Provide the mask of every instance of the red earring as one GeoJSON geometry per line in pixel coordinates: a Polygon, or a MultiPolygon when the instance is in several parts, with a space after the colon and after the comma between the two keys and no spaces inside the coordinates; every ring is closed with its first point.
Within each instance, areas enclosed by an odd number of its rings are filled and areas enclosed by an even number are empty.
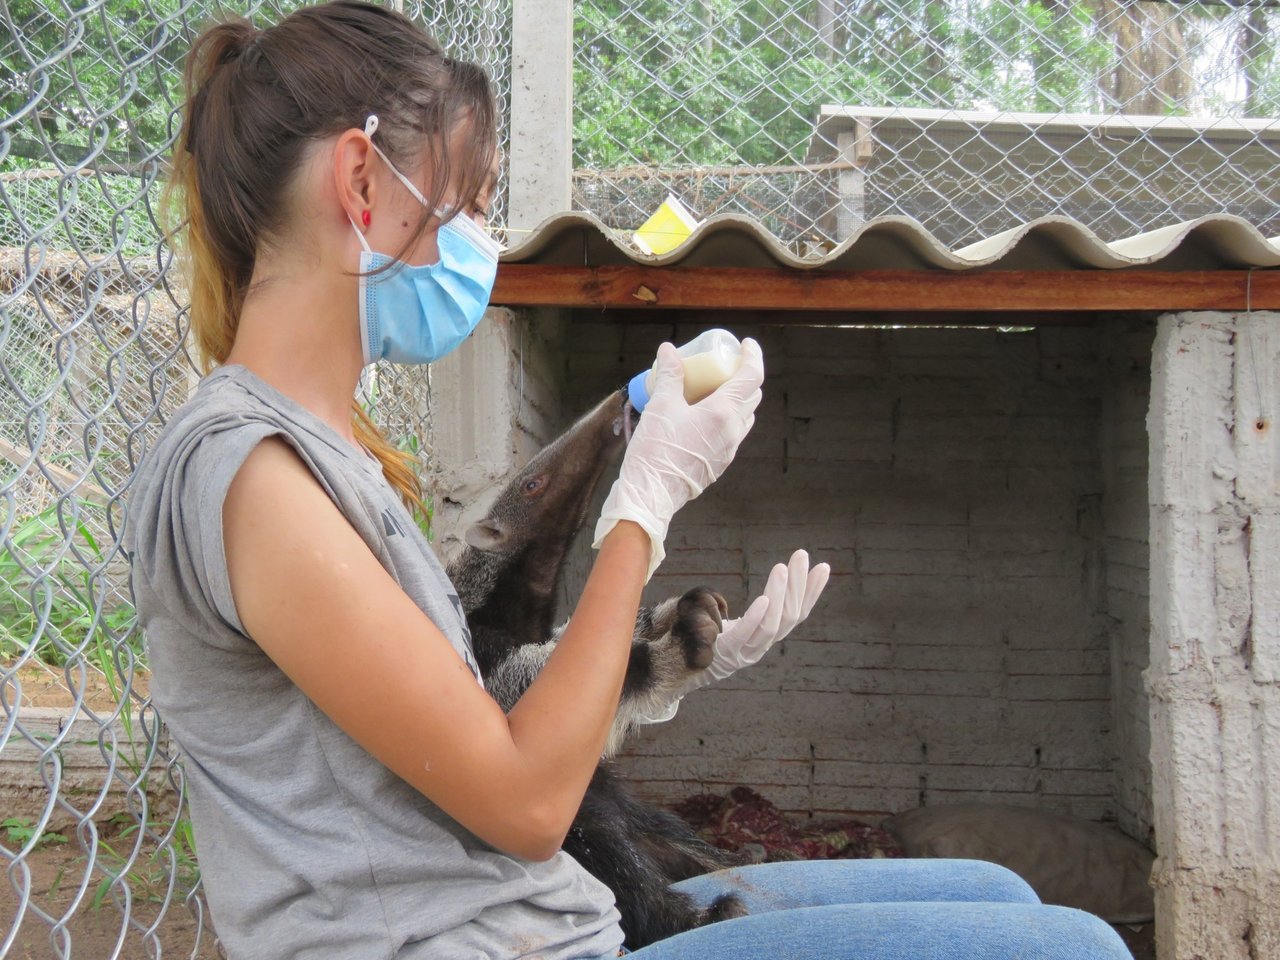
{"type": "Polygon", "coordinates": [[[362,213],[362,222],[364,226],[369,227],[371,220],[371,212],[366,208],[362,213]]]}

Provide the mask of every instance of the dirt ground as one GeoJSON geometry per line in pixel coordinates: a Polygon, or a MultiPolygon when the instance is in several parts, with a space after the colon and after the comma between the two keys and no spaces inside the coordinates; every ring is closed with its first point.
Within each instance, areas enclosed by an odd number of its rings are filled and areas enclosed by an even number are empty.
{"type": "MultiPolygon", "coordinates": [[[[67,689],[67,681],[60,669],[50,667],[40,663],[31,662],[18,669],[17,678],[21,685],[20,707],[71,707],[74,701],[67,689]]],[[[92,668],[87,668],[83,677],[84,703],[96,712],[109,713],[118,702],[103,674],[92,668]]],[[[138,671],[131,681],[132,689],[143,697],[148,696],[150,672],[138,671]]]]}
{"type": "MultiPolygon", "coordinates": [[[[70,950],[62,954],[50,943],[51,926],[28,909],[11,949],[3,955],[9,960],[49,960],[63,956],[86,960],[107,960],[120,942],[124,922],[122,912],[109,897],[97,907],[90,906],[103,874],[97,873],[85,881],[86,860],[74,840],[67,843],[46,843],[28,855],[25,861],[31,870],[30,904],[60,918],[80,892],[80,884],[87,884],[82,901],[66,928],[71,937],[70,950]]],[[[164,956],[196,960],[219,960],[213,937],[207,924],[197,941],[198,922],[180,901],[167,911],[155,932],[164,956]]],[[[131,916],[146,927],[156,922],[159,904],[145,901],[149,896],[163,896],[163,891],[140,884],[134,894],[145,902],[134,902],[131,916]]],[[[131,927],[124,934],[124,941],[118,956],[123,960],[146,960],[157,955],[156,949],[144,944],[141,933],[131,927]]],[[[8,934],[17,915],[18,898],[10,882],[0,879],[0,933],[8,934]]]]}

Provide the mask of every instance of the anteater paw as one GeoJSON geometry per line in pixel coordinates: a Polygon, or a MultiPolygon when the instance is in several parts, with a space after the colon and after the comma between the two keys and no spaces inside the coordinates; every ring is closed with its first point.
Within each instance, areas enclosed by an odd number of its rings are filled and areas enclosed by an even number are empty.
{"type": "Polygon", "coordinates": [[[748,915],[748,910],[744,902],[736,894],[725,894],[715,899],[703,913],[703,924],[718,922],[748,915]]]}
{"type": "Polygon", "coordinates": [[[714,643],[722,628],[722,623],[728,612],[727,603],[721,595],[706,587],[696,587],[684,594],[678,602],[676,616],[671,633],[683,651],[687,666],[692,670],[703,670],[711,663],[714,643]]]}

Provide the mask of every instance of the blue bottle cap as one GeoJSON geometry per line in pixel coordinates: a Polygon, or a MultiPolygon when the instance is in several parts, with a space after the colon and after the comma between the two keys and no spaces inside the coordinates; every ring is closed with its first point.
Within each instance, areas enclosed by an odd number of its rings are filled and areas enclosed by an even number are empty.
{"type": "Polygon", "coordinates": [[[628,393],[631,404],[637,413],[642,412],[650,398],[645,382],[652,371],[646,370],[632,377],[628,385],[628,393]]]}

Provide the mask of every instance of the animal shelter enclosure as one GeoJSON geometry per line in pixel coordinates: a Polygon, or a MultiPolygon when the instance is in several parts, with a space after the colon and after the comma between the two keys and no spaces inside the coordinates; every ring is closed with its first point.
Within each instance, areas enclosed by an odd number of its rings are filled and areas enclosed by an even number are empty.
{"type": "MultiPolygon", "coordinates": [[[[1266,540],[1249,545],[1248,529],[1269,537],[1268,516],[1244,500],[1206,501],[1198,485],[1266,453],[1225,454],[1236,422],[1250,428],[1242,443],[1256,442],[1258,389],[1273,392],[1274,313],[1161,315],[1106,315],[1074,325],[1031,328],[826,328],[797,323],[731,325],[762,342],[769,370],[757,425],[728,474],[673,523],[666,562],[645,594],[652,601],[704,583],[723,593],[734,612],[759,591],[770,566],[800,544],[833,565],[832,583],[813,617],[750,672],[687,697],[673,721],[643,730],[618,761],[639,796],[667,804],[748,784],[797,820],[854,817],[870,822],[900,810],[977,800],[1026,806],[1111,823],[1155,850],[1156,931],[1162,958],[1206,947],[1273,942],[1271,885],[1253,852],[1276,827],[1272,803],[1275,706],[1266,540]],[[1231,894],[1212,910],[1203,898],[1206,884],[1231,894]],[[1250,609],[1259,635],[1247,656],[1250,609]]],[[[616,323],[597,313],[560,317],[544,312],[498,322],[510,350],[489,344],[509,380],[512,447],[533,446],[646,363],[661,339],[687,340],[697,325],[616,323]]],[[[591,554],[580,540],[576,568],[561,596],[570,602],[591,554]]]]}
{"type": "MultiPolygon", "coordinates": [[[[1269,266],[1276,250],[1232,222],[1206,221],[1158,236],[1162,270],[1080,271],[1079,235],[1046,221],[984,251],[1013,270],[963,277],[963,267],[891,269],[917,252],[909,226],[877,225],[816,272],[765,269],[762,260],[784,258],[736,220],[707,223],[683,255],[631,269],[586,221],[561,218],[516,255],[500,299],[544,304],[564,295],[573,309],[518,311],[492,326],[489,341],[475,344],[512,398],[488,425],[510,424],[489,451],[532,449],[580,410],[648,364],[660,340],[680,342],[717,323],[761,339],[769,369],[757,425],[728,474],[672,525],[667,562],[649,587],[650,600],[706,582],[738,609],[759,591],[770,566],[799,544],[833,563],[833,581],[817,614],[752,672],[688,698],[672,722],[642,731],[619,762],[640,795],[666,803],[747,783],[796,818],[866,817],[970,801],[1010,804],[1112,823],[1158,853],[1152,876],[1160,956],[1248,956],[1249,944],[1274,943],[1269,873],[1252,851],[1274,824],[1271,777],[1247,773],[1274,751],[1269,562],[1250,530],[1266,535],[1276,455],[1266,409],[1273,391],[1275,274],[1237,269],[1256,255],[1269,266]],[[865,254],[884,270],[841,273],[865,254]],[[636,308],[637,292],[682,309],[636,308]],[[1091,309],[1110,296],[1142,309],[1091,309]],[[1208,310],[1168,312],[1191,295],[1208,310]],[[815,312],[778,303],[799,291],[815,312]],[[1232,891],[1211,906],[1207,889],[1232,891]]],[[[590,554],[580,543],[578,575],[563,591],[571,599],[590,554]]]]}

